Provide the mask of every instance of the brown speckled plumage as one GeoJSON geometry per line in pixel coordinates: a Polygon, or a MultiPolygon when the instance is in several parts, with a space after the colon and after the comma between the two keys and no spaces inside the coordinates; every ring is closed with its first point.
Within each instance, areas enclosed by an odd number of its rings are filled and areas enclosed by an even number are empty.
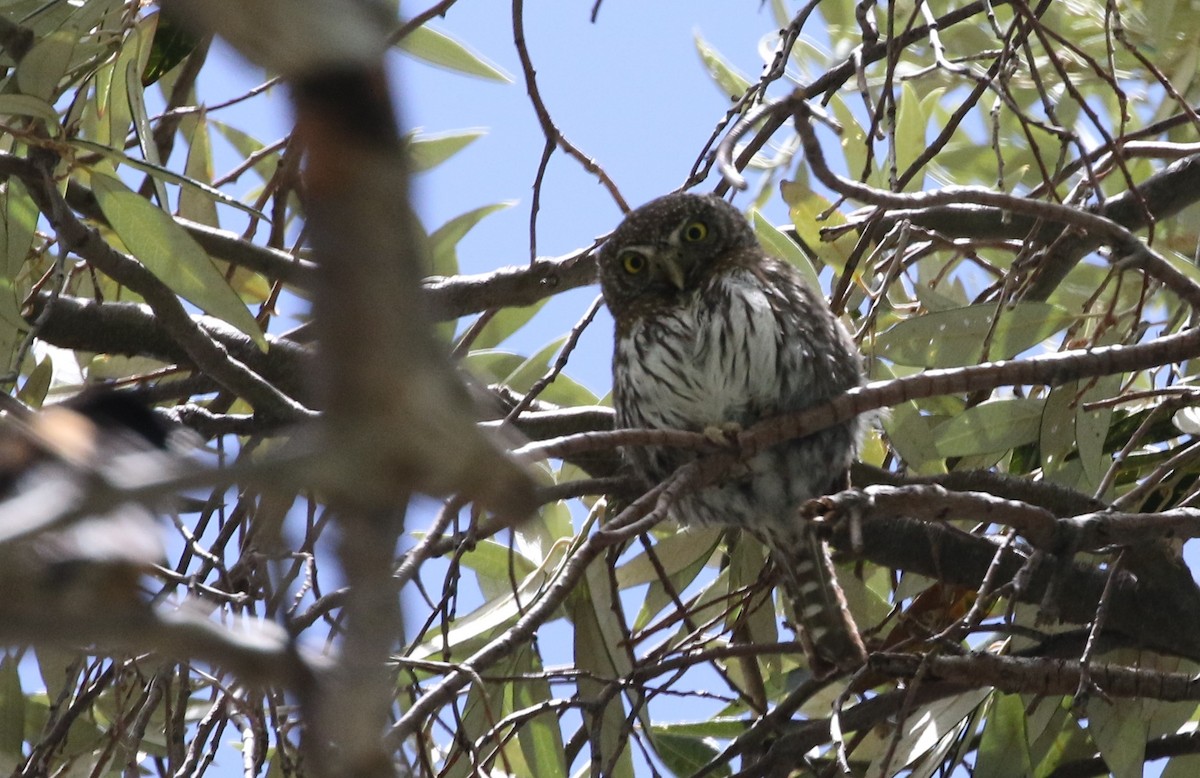
{"type": "MultiPolygon", "coordinates": [[[[742,214],[714,195],[671,194],[634,210],[608,239],[599,256],[601,285],[616,324],[613,391],[618,427],[700,430],[732,423],[748,426],[762,419],[812,406],[862,382],[861,356],[847,333],[796,268],[766,256],[742,214]]],[[[824,545],[797,515],[797,506],[843,484],[860,433],[858,420],[757,453],[734,477],[682,497],[674,508],[674,517],[682,523],[743,526],[767,542],[791,594],[812,669],[817,673],[860,665],[866,654],[835,579],[824,545]]],[[[684,449],[632,447],[625,452],[632,469],[650,481],[662,480],[696,455],[684,449]]]]}

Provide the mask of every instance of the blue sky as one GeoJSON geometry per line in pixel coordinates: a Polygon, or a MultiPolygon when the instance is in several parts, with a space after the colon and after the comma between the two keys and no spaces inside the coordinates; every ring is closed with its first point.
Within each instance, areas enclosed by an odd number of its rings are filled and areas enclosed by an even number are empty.
{"type": "MultiPolygon", "coordinates": [[[[729,103],[708,74],[697,53],[695,35],[700,35],[749,78],[761,71],[760,41],[777,30],[769,5],[753,0],[680,0],[676,2],[604,1],[595,24],[590,21],[592,3],[532,0],[525,5],[525,33],[543,99],[561,132],[606,170],[632,207],[679,187],[729,103]]],[[[445,163],[416,178],[413,203],[430,231],[463,212],[492,203],[514,202],[513,207],[486,217],[457,247],[462,272],[476,273],[529,261],[529,220],[532,185],[544,140],[526,90],[513,40],[510,4],[484,0],[462,0],[429,26],[457,39],[510,75],[513,83],[501,84],[442,70],[400,53],[391,58],[393,89],[404,128],[437,134],[481,127],[487,134],[445,163]]],[[[538,223],[537,255],[553,257],[586,246],[619,223],[621,212],[606,191],[574,160],[557,151],[546,174],[538,223]]],[[[599,289],[592,287],[558,296],[506,346],[527,355],[566,333],[599,289]]],[[[211,105],[262,82],[262,75],[218,43],[211,64],[216,66],[200,84],[200,98],[211,105]]],[[[603,311],[580,346],[589,359],[573,362],[567,372],[602,397],[608,390],[611,323],[603,311]]],[[[213,115],[270,142],[287,132],[290,115],[284,90],[277,89],[269,103],[279,110],[264,110],[264,101],[254,101],[213,115]]],[[[786,216],[778,200],[768,212],[776,221],[786,216]]],[[[698,188],[712,189],[715,176],[698,188]]]]}

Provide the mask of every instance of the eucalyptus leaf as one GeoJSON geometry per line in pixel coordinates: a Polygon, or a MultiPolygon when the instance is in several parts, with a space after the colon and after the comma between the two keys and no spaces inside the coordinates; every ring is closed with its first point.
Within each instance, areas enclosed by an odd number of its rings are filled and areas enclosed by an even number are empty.
{"type": "Polygon", "coordinates": [[[21,94],[0,94],[0,116],[28,116],[42,120],[51,134],[58,135],[60,130],[57,110],[47,101],[38,97],[21,94]]]}
{"type": "MultiPolygon", "coordinates": [[[[693,775],[719,755],[719,751],[703,739],[661,732],[651,734],[651,742],[656,754],[676,776],[686,776],[693,775]]],[[[705,774],[716,776],[726,776],[731,774],[727,765],[723,764],[705,774]]]]}
{"type": "Polygon", "coordinates": [[[397,46],[407,53],[430,64],[464,74],[502,83],[511,83],[511,77],[496,65],[444,33],[432,29],[427,26],[421,26],[416,28],[398,42],[397,46]]]}
{"type": "MultiPolygon", "coordinates": [[[[976,364],[983,358],[983,346],[998,310],[995,305],[979,304],[951,310],[935,312],[902,321],[879,335],[875,340],[876,354],[899,364],[935,368],[955,367],[976,364]]],[[[1070,324],[1076,317],[1055,306],[1044,303],[1027,302],[999,312],[1000,318],[992,333],[989,356],[992,361],[1012,358],[1070,324]]]]}
{"type": "Polygon", "coordinates": [[[162,166],[131,157],[116,149],[79,138],[68,141],[73,145],[92,153],[99,154],[121,164],[126,165],[166,182],[174,183],[204,195],[214,202],[230,206],[269,223],[271,219],[259,209],[248,205],[202,181],[192,177],[180,174],[162,166]]]}
{"type": "Polygon", "coordinates": [[[754,232],[765,252],[775,258],[793,265],[801,271],[811,288],[820,289],[819,279],[815,268],[796,242],[792,238],[772,224],[757,211],[752,211],[750,215],[754,232]]]}
{"type": "Polygon", "coordinates": [[[93,190],[105,218],[130,253],[174,292],[211,315],[227,322],[253,339],[260,348],[266,350],[266,341],[254,317],[218,271],[207,254],[192,237],[167,214],[130,190],[117,179],[94,172],[91,181],[93,190]]]}
{"type": "Polygon", "coordinates": [[[750,81],[736,70],[722,55],[697,32],[694,35],[694,43],[702,62],[718,87],[728,98],[735,99],[741,97],[750,87],[750,81]]]}
{"type": "Polygon", "coordinates": [[[25,731],[26,701],[18,668],[18,661],[13,656],[6,654],[0,664],[0,754],[12,757],[22,756],[23,735],[25,731]]]}
{"type": "Polygon", "coordinates": [[[476,208],[453,218],[430,234],[428,242],[432,265],[429,272],[433,275],[449,276],[458,272],[457,245],[468,232],[487,216],[514,206],[516,201],[506,201],[476,208]]]}
{"type": "Polygon", "coordinates": [[[1025,706],[1019,695],[997,693],[992,699],[988,716],[984,725],[973,778],[1008,778],[1015,775],[1032,775],[1032,766],[1026,725],[1025,706]]]}
{"type": "Polygon", "coordinates": [[[406,138],[413,172],[422,172],[430,170],[448,159],[485,134],[486,130],[481,129],[463,130],[463,131],[432,134],[410,133],[406,138]]]}
{"type": "Polygon", "coordinates": [[[944,457],[961,457],[979,454],[1004,451],[1038,440],[1045,402],[1041,399],[1021,398],[1006,398],[983,403],[968,409],[936,429],[934,442],[938,455],[944,457]]]}

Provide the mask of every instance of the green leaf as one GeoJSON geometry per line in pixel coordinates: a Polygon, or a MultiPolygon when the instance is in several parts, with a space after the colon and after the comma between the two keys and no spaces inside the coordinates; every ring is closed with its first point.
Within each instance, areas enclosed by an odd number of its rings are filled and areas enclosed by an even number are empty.
{"type": "MultiPolygon", "coordinates": [[[[501,383],[519,392],[526,392],[540,379],[548,373],[550,363],[557,355],[566,339],[565,335],[544,347],[502,379],[501,383]]],[[[560,371],[538,397],[540,399],[562,406],[591,405],[597,402],[596,396],[589,390],[560,371]]]]}
{"type": "Polygon", "coordinates": [[[250,337],[265,351],[266,341],[254,318],[213,264],[207,254],[192,237],[167,214],[130,190],[117,179],[94,172],[91,179],[93,191],[107,221],[132,255],[174,292],[206,312],[232,325],[250,337]]]}
{"type": "Polygon", "coordinates": [[[1026,726],[1025,705],[1019,695],[997,693],[992,700],[983,730],[973,778],[1002,778],[1033,775],[1026,726]]]}
{"type": "Polygon", "coordinates": [[[25,404],[33,408],[41,408],[49,391],[52,382],[53,372],[53,360],[47,357],[36,365],[18,392],[17,397],[25,404]]]}
{"type": "MultiPolygon", "coordinates": [[[[527,764],[527,775],[551,778],[565,778],[568,767],[562,735],[557,716],[552,710],[548,710],[528,720],[519,728],[517,735],[521,751],[527,764]]],[[[550,700],[554,696],[551,687],[544,674],[544,667],[537,656],[528,645],[516,654],[515,674],[523,679],[512,683],[512,710],[527,709],[550,700]]]]}
{"type": "MultiPolygon", "coordinates": [[[[574,627],[574,666],[580,673],[577,683],[581,699],[597,699],[606,685],[600,678],[627,678],[632,669],[632,663],[613,601],[607,565],[600,559],[587,566],[585,581],[568,599],[569,617],[574,627]]],[[[591,742],[590,747],[599,757],[601,764],[612,765],[612,770],[605,774],[622,778],[634,778],[628,738],[622,735],[626,714],[622,696],[617,695],[610,698],[601,711],[584,711],[584,720],[590,731],[599,733],[601,742],[591,742]],[[596,717],[600,719],[599,726],[595,726],[596,717]]],[[[629,694],[637,694],[631,688],[629,694]]]]}
{"type": "MultiPolygon", "coordinates": [[[[655,752],[667,767],[677,776],[689,776],[694,774],[719,755],[719,750],[702,739],[652,731],[651,740],[655,752]]],[[[731,774],[726,764],[706,774],[717,776],[726,776],[731,774]]]]}
{"type": "Polygon", "coordinates": [[[750,213],[753,229],[761,245],[768,255],[797,267],[802,273],[812,289],[820,289],[819,279],[816,270],[799,246],[792,238],[772,224],[756,210],[750,213]]]}
{"type": "MultiPolygon", "coordinates": [[[[245,160],[255,155],[265,148],[265,144],[252,136],[238,129],[218,120],[210,118],[209,122],[238,152],[245,160]]],[[[251,168],[263,181],[269,180],[278,166],[280,153],[277,151],[260,156],[251,168]]]]}
{"type": "Polygon", "coordinates": [[[417,28],[398,42],[397,46],[409,54],[430,64],[467,75],[509,84],[513,79],[499,67],[442,32],[434,30],[425,25],[417,28]]]}
{"type": "MultiPolygon", "coordinates": [[[[445,646],[464,654],[478,647],[497,630],[510,626],[520,615],[522,606],[526,608],[535,601],[566,553],[566,543],[553,546],[547,558],[520,581],[515,596],[512,591],[511,582],[506,581],[503,595],[484,603],[470,614],[454,620],[444,638],[440,624],[433,625],[407,655],[414,659],[440,658],[445,646]]],[[[508,553],[507,547],[501,547],[504,554],[508,553]]]]}
{"type": "Polygon", "coordinates": [[[669,734],[681,737],[704,737],[726,739],[732,739],[744,734],[747,728],[747,721],[741,718],[725,717],[718,716],[701,721],[657,723],[652,727],[651,732],[669,734]]]}
{"type": "Polygon", "coordinates": [[[883,775],[883,760],[888,757],[893,772],[914,762],[927,753],[936,753],[946,747],[947,739],[957,737],[966,721],[993,691],[989,688],[967,690],[961,694],[921,706],[905,719],[898,734],[889,733],[881,734],[871,733],[867,739],[896,738],[894,752],[886,748],[879,750],[879,756],[864,774],[870,775],[883,775]]]}
{"type": "Polygon", "coordinates": [[[447,276],[457,274],[458,266],[456,248],[461,239],[486,216],[513,206],[516,201],[506,201],[480,207],[454,217],[436,230],[429,237],[428,242],[432,265],[430,269],[430,274],[447,276]]]}
{"type": "Polygon", "coordinates": [[[986,453],[1007,451],[1017,446],[1032,442],[1038,439],[1042,419],[1044,402],[1040,399],[1020,398],[1007,398],[983,403],[969,409],[937,428],[935,435],[935,447],[940,457],[960,457],[986,453]]]}
{"type": "Polygon", "coordinates": [[[214,201],[233,207],[264,221],[269,222],[269,217],[258,209],[248,205],[200,180],[182,175],[165,167],[131,157],[116,149],[83,139],[76,138],[69,141],[73,145],[101,155],[170,183],[174,183],[186,188],[192,189],[214,201]]]}
{"type": "Polygon", "coordinates": [[[1075,427],[1079,455],[1084,470],[1090,482],[1098,486],[1113,460],[1104,450],[1114,411],[1111,406],[1088,411],[1083,407],[1087,404],[1114,397],[1119,393],[1123,380],[1122,375],[1112,375],[1099,378],[1085,391],[1081,400],[1077,405],[1075,427]]]}
{"type": "Polygon", "coordinates": [[[34,240],[36,226],[40,215],[24,184],[17,177],[10,177],[2,197],[3,209],[3,218],[0,222],[0,256],[4,260],[3,277],[11,281],[16,279],[25,264],[34,240]]]}
{"type": "Polygon", "coordinates": [[[735,70],[720,53],[699,35],[698,30],[694,35],[695,46],[704,65],[720,90],[732,100],[740,97],[750,88],[750,81],[735,70]]]}
{"type": "Polygon", "coordinates": [[[51,134],[58,136],[60,130],[57,112],[51,104],[41,98],[22,94],[0,94],[0,116],[28,116],[43,120],[51,134]]]}
{"type": "Polygon", "coordinates": [[[52,33],[38,41],[20,62],[17,72],[17,86],[23,94],[52,102],[57,98],[59,85],[71,63],[72,56],[79,36],[75,30],[65,30],[52,33]]]}
{"type": "MultiPolygon", "coordinates": [[[[952,310],[935,312],[902,321],[877,337],[875,342],[876,354],[899,364],[921,367],[942,368],[977,364],[983,357],[983,345],[997,311],[996,305],[980,304],[952,310]]],[[[1076,317],[1053,305],[1030,302],[1019,304],[1001,312],[1001,319],[993,331],[989,355],[990,360],[1008,359],[1035,345],[1071,323],[1076,317]]]]}
{"type": "Polygon", "coordinates": [[[1142,778],[1146,741],[1149,723],[1143,709],[1146,704],[1156,704],[1151,700],[1124,700],[1121,705],[1115,705],[1101,698],[1095,697],[1089,699],[1086,709],[1088,722],[1087,729],[1114,778],[1142,778]]]}
{"type": "MultiPolygon", "coordinates": [[[[161,166],[156,142],[154,138],[145,104],[144,88],[141,83],[137,62],[129,61],[126,66],[125,74],[126,82],[126,91],[129,101],[134,131],[144,159],[148,164],[161,166]]],[[[169,204],[165,186],[160,178],[151,175],[150,179],[160,206],[164,209],[169,209],[169,204]]]]}
{"type": "Polygon", "coordinates": [[[200,41],[186,29],[173,23],[171,17],[166,16],[159,19],[152,46],[140,79],[142,87],[148,87],[160,79],[193,52],[200,41]]]}
{"type": "MultiPolygon", "coordinates": [[[[783,181],[780,185],[781,193],[789,208],[789,215],[796,230],[797,237],[816,257],[839,273],[844,271],[848,259],[857,239],[855,232],[847,233],[830,242],[821,240],[821,228],[843,225],[847,221],[840,212],[832,208],[832,202],[812,191],[807,185],[794,181],[783,181]]],[[[805,254],[807,264],[812,265],[805,254]]]]}
{"type": "Polygon", "coordinates": [[[539,567],[538,563],[525,557],[519,550],[515,550],[505,544],[494,541],[479,541],[470,553],[463,554],[461,564],[477,574],[481,590],[487,599],[496,599],[512,589],[512,580],[522,581],[539,567]]]}
{"type": "Polygon", "coordinates": [[[909,402],[894,407],[891,412],[883,417],[883,424],[892,445],[908,467],[912,468],[921,474],[932,474],[945,472],[945,465],[937,450],[935,430],[938,425],[943,422],[942,418],[922,414],[919,407],[915,403],[909,402]]]}
{"type": "Polygon", "coordinates": [[[134,119],[127,75],[131,67],[135,73],[143,72],[157,18],[147,17],[139,21],[124,41],[110,71],[106,71],[107,83],[107,93],[100,107],[101,115],[107,112],[109,133],[106,137],[98,139],[102,142],[106,141],[116,148],[123,147],[126,136],[134,119]]]}
{"type": "Polygon", "coordinates": [[[12,757],[21,757],[24,737],[26,713],[26,698],[22,689],[18,668],[18,659],[6,654],[0,664],[0,753],[12,757]]]}
{"type": "Polygon", "coordinates": [[[717,528],[706,528],[674,533],[657,541],[654,546],[654,554],[668,577],[668,583],[664,584],[648,553],[644,551],[616,569],[615,573],[619,587],[623,589],[634,585],[650,583],[633,625],[633,630],[641,630],[645,625],[673,600],[665,588],[669,584],[676,593],[685,590],[703,569],[724,532],[717,528]]]}
{"type": "Polygon", "coordinates": [[[505,340],[531,320],[544,304],[545,299],[528,306],[505,308],[491,318],[478,335],[472,345],[472,349],[486,349],[494,347],[505,340]]]}
{"type": "Polygon", "coordinates": [[[425,134],[415,131],[407,135],[408,151],[413,172],[424,172],[437,166],[485,134],[485,129],[473,129],[461,131],[433,134],[425,134]]]}
{"type": "Polygon", "coordinates": [[[208,123],[203,111],[190,122],[191,130],[188,134],[188,151],[185,166],[185,172],[188,181],[200,185],[196,187],[188,185],[182,186],[179,193],[178,214],[182,217],[203,224],[215,227],[220,227],[218,214],[214,200],[209,194],[208,189],[223,194],[210,186],[213,176],[213,162],[212,149],[208,123]]]}

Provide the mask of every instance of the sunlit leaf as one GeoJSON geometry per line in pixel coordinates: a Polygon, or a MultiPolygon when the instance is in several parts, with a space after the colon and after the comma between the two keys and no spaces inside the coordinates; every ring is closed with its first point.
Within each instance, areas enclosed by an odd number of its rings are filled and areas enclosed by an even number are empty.
{"type": "Polygon", "coordinates": [[[266,341],[252,314],[216,269],[206,252],[167,214],[124,186],[119,180],[97,173],[92,176],[91,183],[101,209],[113,230],[132,254],[174,292],[208,313],[227,322],[249,336],[262,348],[266,349],[266,341]]]}
{"type": "Polygon", "coordinates": [[[750,88],[750,81],[742,75],[710,44],[697,31],[694,35],[694,40],[697,51],[705,67],[722,93],[732,99],[740,97],[750,88]]]}
{"type": "Polygon", "coordinates": [[[806,186],[793,181],[783,181],[780,187],[783,198],[789,206],[789,213],[800,240],[823,262],[833,267],[836,272],[842,272],[856,241],[855,233],[847,233],[830,242],[822,240],[821,229],[842,225],[847,221],[840,212],[832,208],[832,203],[806,186]]]}
{"type": "MultiPolygon", "coordinates": [[[[678,776],[693,775],[710,762],[719,754],[718,749],[702,739],[671,734],[663,732],[652,733],[651,741],[656,753],[666,766],[678,776]]],[[[731,772],[726,764],[706,772],[706,774],[716,776],[727,776],[731,772]]]]}
{"type": "Polygon", "coordinates": [[[178,173],[162,166],[146,162],[129,156],[118,150],[82,139],[72,139],[70,143],[88,151],[96,153],[170,183],[178,184],[182,187],[192,189],[213,201],[233,207],[264,221],[270,222],[269,217],[261,211],[248,205],[200,180],[178,173]]]}
{"type": "Polygon", "coordinates": [[[944,457],[958,457],[984,453],[1003,451],[1037,440],[1041,424],[1044,403],[1041,399],[1021,398],[1007,398],[983,403],[968,409],[937,428],[934,442],[938,455],[944,457]]]}
{"type": "Polygon", "coordinates": [[[544,300],[528,306],[514,307],[506,307],[490,318],[488,322],[480,331],[472,344],[474,348],[484,349],[493,347],[504,341],[531,320],[544,304],[544,300]]]}
{"type": "Polygon", "coordinates": [[[1026,730],[1025,705],[1020,696],[998,693],[993,697],[983,730],[973,778],[1008,778],[1015,775],[1032,775],[1032,768],[1026,730]]]}
{"type": "Polygon", "coordinates": [[[51,34],[39,40],[20,62],[17,71],[17,85],[22,94],[51,102],[57,97],[58,87],[70,65],[78,36],[74,31],[68,30],[51,34]]]}
{"type": "Polygon", "coordinates": [[[757,211],[753,211],[750,215],[755,234],[766,253],[799,269],[813,289],[820,289],[818,274],[808,258],[793,239],[773,225],[757,211]]]}
{"type": "Polygon", "coordinates": [[[482,128],[464,131],[430,134],[415,132],[407,135],[408,150],[413,172],[421,172],[430,170],[454,155],[486,133],[482,128]]]}
{"type": "Polygon", "coordinates": [[[430,271],[431,275],[452,275],[458,271],[458,264],[456,248],[461,239],[484,218],[489,215],[514,206],[516,201],[506,201],[480,207],[459,215],[447,222],[430,234],[428,241],[432,265],[430,271]]]}
{"type": "MultiPolygon", "coordinates": [[[[942,368],[976,364],[982,359],[983,345],[998,311],[995,305],[980,304],[952,310],[935,312],[902,321],[877,337],[875,343],[878,355],[904,365],[942,368]]],[[[1050,304],[1029,302],[1003,310],[992,334],[989,357],[992,361],[1011,358],[1040,342],[1069,324],[1075,317],[1050,304]]]]}
{"type": "Polygon", "coordinates": [[[398,42],[398,47],[411,55],[434,65],[464,74],[508,84],[512,78],[500,68],[444,33],[432,29],[427,26],[420,26],[398,42]]]}
{"type": "Polygon", "coordinates": [[[0,94],[0,116],[29,116],[43,120],[51,134],[57,135],[59,131],[58,113],[51,104],[41,98],[20,94],[0,94]]]}

